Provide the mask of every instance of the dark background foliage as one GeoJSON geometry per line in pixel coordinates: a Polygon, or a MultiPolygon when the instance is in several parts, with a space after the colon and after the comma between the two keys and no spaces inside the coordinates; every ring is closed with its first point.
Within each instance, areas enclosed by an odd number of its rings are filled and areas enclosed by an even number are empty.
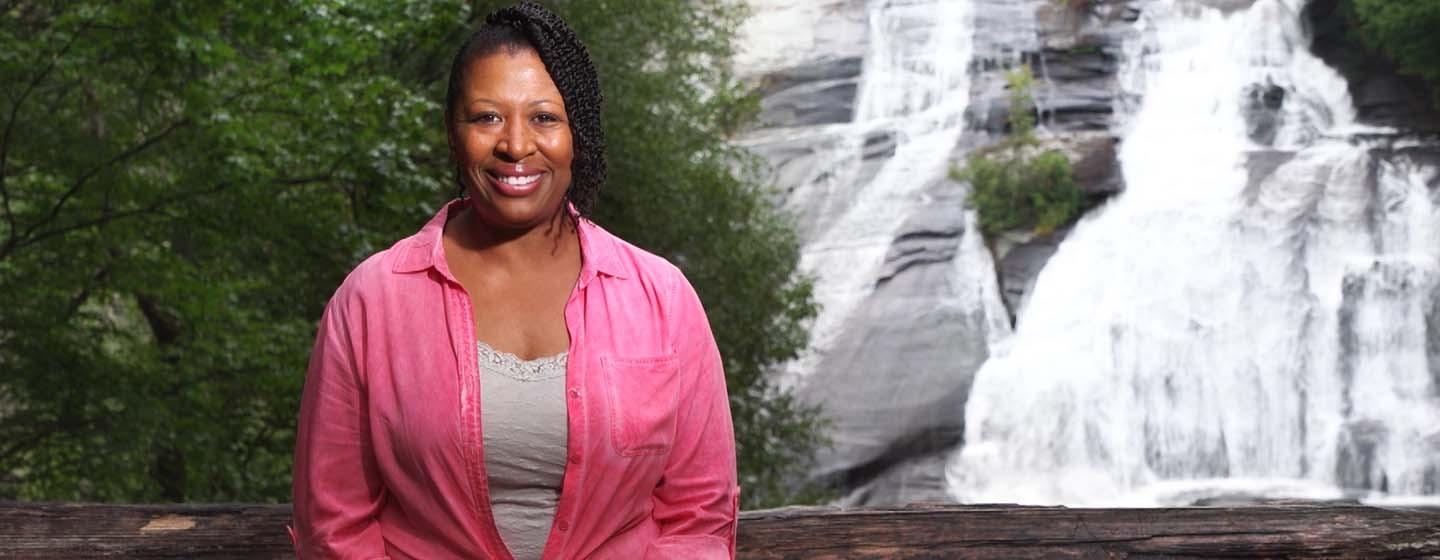
{"type": "Polygon", "coordinates": [[[1342,8],[1349,21],[1352,32],[1364,45],[1394,62],[1402,72],[1425,80],[1433,91],[1435,107],[1440,107],[1440,31],[1440,0],[1342,0],[1342,8]]]}
{"type": "MultiPolygon", "coordinates": [[[[331,0],[254,7],[204,2],[0,1],[0,348],[0,499],[125,501],[288,501],[295,412],[315,323],[330,293],[355,263],[417,229],[453,193],[439,108],[450,57],[468,31],[502,2],[331,0]]],[[[803,324],[814,312],[808,284],[796,274],[797,244],[788,222],[758,178],[756,160],[725,142],[754,112],[754,102],[724,70],[741,12],[720,0],[582,0],[553,3],[590,45],[604,84],[611,178],[596,210],[600,225],[679,264],[703,298],[726,362],[747,508],[795,500],[783,482],[804,469],[820,440],[818,411],[799,405],[766,381],[765,369],[793,356],[805,342],[803,324]]]]}

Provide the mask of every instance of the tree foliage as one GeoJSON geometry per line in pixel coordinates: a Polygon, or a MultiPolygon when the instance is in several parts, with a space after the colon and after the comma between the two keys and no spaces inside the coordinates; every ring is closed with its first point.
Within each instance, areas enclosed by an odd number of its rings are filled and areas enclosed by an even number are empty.
{"type": "Polygon", "coordinates": [[[1365,45],[1385,55],[1396,63],[1401,71],[1425,79],[1436,91],[1436,104],[1440,107],[1440,33],[1435,32],[1440,28],[1440,0],[1348,0],[1347,13],[1353,23],[1353,31],[1365,45]]]}
{"type": "MultiPolygon", "coordinates": [[[[294,419],[315,322],[331,291],[358,261],[417,229],[453,192],[439,111],[449,59],[469,29],[501,2],[332,0],[253,7],[149,1],[21,2],[0,2],[0,8],[0,205],[0,499],[148,501],[287,501],[294,419]]],[[[795,238],[755,178],[753,161],[723,140],[754,108],[727,75],[713,71],[730,53],[730,36],[741,14],[721,0],[570,1],[556,6],[591,45],[606,89],[611,180],[598,208],[601,225],[680,264],[705,300],[729,373],[744,482],[756,490],[746,504],[777,499],[775,481],[817,446],[816,415],[768,386],[761,371],[794,355],[803,343],[802,321],[813,312],[807,284],[797,280],[795,238]]]]}
{"type": "Polygon", "coordinates": [[[1029,66],[1022,66],[1008,74],[1010,134],[995,145],[971,154],[963,169],[951,171],[953,178],[971,183],[969,202],[975,207],[984,233],[994,235],[1007,230],[1030,229],[1043,233],[1052,231],[1076,217],[1082,209],[1083,196],[1073,179],[1069,159],[1058,150],[1039,150],[1035,132],[1034,102],[1032,97],[1033,77],[1029,66]]]}

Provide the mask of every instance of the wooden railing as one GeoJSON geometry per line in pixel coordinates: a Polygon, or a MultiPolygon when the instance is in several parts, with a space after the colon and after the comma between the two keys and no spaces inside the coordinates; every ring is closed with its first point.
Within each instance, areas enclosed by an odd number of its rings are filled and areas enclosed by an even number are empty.
{"type": "MultiPolygon", "coordinates": [[[[1079,509],[1001,505],[943,505],[885,509],[795,508],[746,512],[741,515],[738,549],[740,558],[965,558],[990,559],[1065,558],[1440,558],[1440,510],[1298,503],[1257,506],[1154,509],[1079,509]]],[[[285,528],[291,515],[287,505],[126,505],[10,503],[0,503],[0,558],[190,558],[205,559],[294,558],[285,528]]]]}

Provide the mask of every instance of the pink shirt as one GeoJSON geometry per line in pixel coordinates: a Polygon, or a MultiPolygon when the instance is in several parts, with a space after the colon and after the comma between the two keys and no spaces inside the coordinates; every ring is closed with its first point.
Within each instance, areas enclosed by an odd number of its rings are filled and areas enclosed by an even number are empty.
{"type": "MultiPolygon", "coordinates": [[[[452,202],[416,234],[367,259],[350,274],[327,305],[312,354],[300,412],[294,470],[294,537],[300,558],[384,559],[510,558],[493,523],[484,468],[476,343],[469,297],[448,270],[441,241],[447,214],[460,206],[452,202]]],[[[579,220],[582,269],[564,311],[570,342],[566,382],[569,460],[544,558],[733,558],[738,504],[734,439],[721,360],[700,301],[679,270],[662,259],[622,241],[587,220],[579,220]]]]}

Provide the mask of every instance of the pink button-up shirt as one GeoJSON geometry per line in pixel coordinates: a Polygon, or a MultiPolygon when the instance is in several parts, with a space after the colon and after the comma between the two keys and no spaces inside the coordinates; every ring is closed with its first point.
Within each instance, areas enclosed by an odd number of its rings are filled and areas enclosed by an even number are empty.
{"type": "MultiPolygon", "coordinates": [[[[511,558],[493,522],[483,456],[479,376],[470,299],[448,270],[441,240],[447,215],[460,207],[452,202],[416,234],[367,259],[348,276],[326,307],[312,355],[300,411],[294,471],[294,537],[300,558],[392,559],[511,558]]],[[[570,343],[566,382],[569,460],[544,558],[732,558],[734,553],[738,496],[733,431],[720,356],[698,297],[677,267],[621,240],[586,220],[578,221],[583,268],[564,310],[570,343]]]]}

